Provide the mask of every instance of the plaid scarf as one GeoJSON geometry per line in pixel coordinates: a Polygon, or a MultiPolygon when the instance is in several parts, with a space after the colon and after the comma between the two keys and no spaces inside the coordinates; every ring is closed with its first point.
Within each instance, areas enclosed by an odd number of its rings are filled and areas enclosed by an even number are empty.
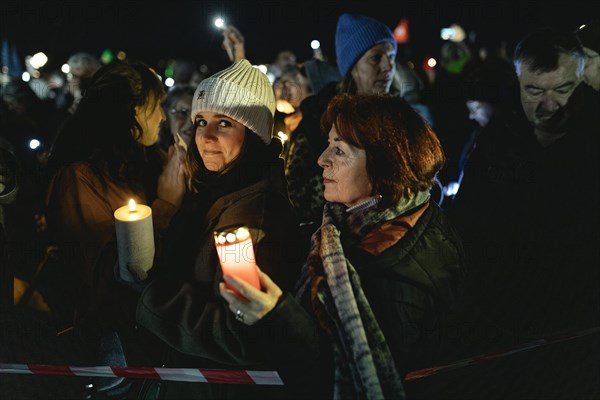
{"type": "Polygon", "coordinates": [[[346,207],[338,203],[327,203],[324,208],[322,225],[312,236],[310,254],[302,272],[301,285],[296,298],[300,299],[306,289],[310,288],[312,307],[321,326],[332,339],[335,371],[334,399],[405,399],[403,386],[384,336],[361,287],[360,279],[357,272],[345,255],[340,237],[343,236],[345,246],[356,246],[361,238],[377,226],[387,221],[391,220],[424,203],[429,199],[429,191],[419,192],[407,199],[402,199],[395,205],[382,211],[372,207],[352,213],[346,213],[346,207]]]}

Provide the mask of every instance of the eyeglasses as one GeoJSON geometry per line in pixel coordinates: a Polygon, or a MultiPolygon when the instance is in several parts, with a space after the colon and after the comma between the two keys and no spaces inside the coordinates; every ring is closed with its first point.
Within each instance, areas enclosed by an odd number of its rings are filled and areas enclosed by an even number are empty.
{"type": "Polygon", "coordinates": [[[186,108],[184,108],[178,109],[174,108],[169,110],[169,113],[175,117],[176,118],[180,120],[190,119],[191,114],[191,110],[186,108]]]}

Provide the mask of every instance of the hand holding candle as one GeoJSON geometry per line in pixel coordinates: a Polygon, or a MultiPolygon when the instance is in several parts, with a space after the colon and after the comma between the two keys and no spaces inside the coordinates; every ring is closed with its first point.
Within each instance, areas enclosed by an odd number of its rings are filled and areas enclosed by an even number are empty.
{"type": "MultiPolygon", "coordinates": [[[[215,243],[221,266],[224,275],[230,275],[235,276],[247,282],[259,290],[260,290],[260,284],[256,264],[252,240],[249,231],[247,227],[240,227],[233,230],[228,230],[214,233],[215,243]]],[[[236,290],[230,287],[231,290],[236,290]]]]}
{"type": "Polygon", "coordinates": [[[152,218],[152,211],[150,207],[140,204],[136,204],[132,198],[128,205],[121,207],[114,212],[117,243],[118,244],[119,268],[121,278],[127,281],[145,280],[148,272],[152,267],[155,253],[152,218]]]}

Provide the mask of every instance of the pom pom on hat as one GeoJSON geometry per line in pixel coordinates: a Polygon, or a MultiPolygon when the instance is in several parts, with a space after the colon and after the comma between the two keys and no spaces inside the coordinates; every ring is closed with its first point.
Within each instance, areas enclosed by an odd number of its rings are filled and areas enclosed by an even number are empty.
{"type": "Polygon", "coordinates": [[[236,62],[229,67],[201,81],[196,90],[193,99],[191,117],[193,122],[197,114],[204,111],[223,114],[239,122],[254,132],[267,144],[271,143],[275,108],[275,100],[273,90],[267,76],[244,59],[236,62]]]}
{"type": "Polygon", "coordinates": [[[357,14],[351,14],[345,13],[340,16],[338,20],[335,38],[336,57],[339,70],[342,76],[345,76],[352,67],[364,53],[372,47],[379,44],[388,42],[397,50],[397,45],[393,35],[388,26],[370,17],[357,14]]]}

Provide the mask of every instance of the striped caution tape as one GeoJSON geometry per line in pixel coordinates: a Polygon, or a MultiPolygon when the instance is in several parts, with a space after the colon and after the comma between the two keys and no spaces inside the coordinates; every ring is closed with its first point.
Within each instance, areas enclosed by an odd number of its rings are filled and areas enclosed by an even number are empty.
{"type": "Polygon", "coordinates": [[[435,375],[439,373],[467,366],[478,364],[482,362],[499,358],[535,348],[569,340],[593,334],[600,332],[600,326],[572,333],[528,342],[507,350],[475,356],[461,360],[445,365],[427,368],[410,372],[405,377],[405,381],[411,381],[435,375]]]}
{"type": "Polygon", "coordinates": [[[178,381],[208,383],[239,384],[274,385],[284,385],[277,371],[235,370],[228,370],[181,368],[139,368],[100,366],[87,367],[63,366],[36,364],[16,364],[0,363],[0,373],[46,375],[59,375],[89,377],[121,377],[173,381],[178,381]]]}
{"type": "MultiPolygon", "coordinates": [[[[0,373],[46,375],[57,375],[95,377],[119,377],[136,378],[171,381],[178,381],[208,383],[241,384],[272,385],[284,385],[277,371],[233,370],[201,369],[183,368],[137,368],[104,366],[84,367],[48,365],[38,364],[18,364],[0,363],[0,373]]],[[[532,341],[504,351],[490,353],[464,359],[445,365],[418,370],[410,372],[405,376],[405,381],[411,381],[435,375],[439,373],[492,360],[535,348],[594,334],[600,332],[600,327],[595,327],[570,334],[532,341]]]]}

